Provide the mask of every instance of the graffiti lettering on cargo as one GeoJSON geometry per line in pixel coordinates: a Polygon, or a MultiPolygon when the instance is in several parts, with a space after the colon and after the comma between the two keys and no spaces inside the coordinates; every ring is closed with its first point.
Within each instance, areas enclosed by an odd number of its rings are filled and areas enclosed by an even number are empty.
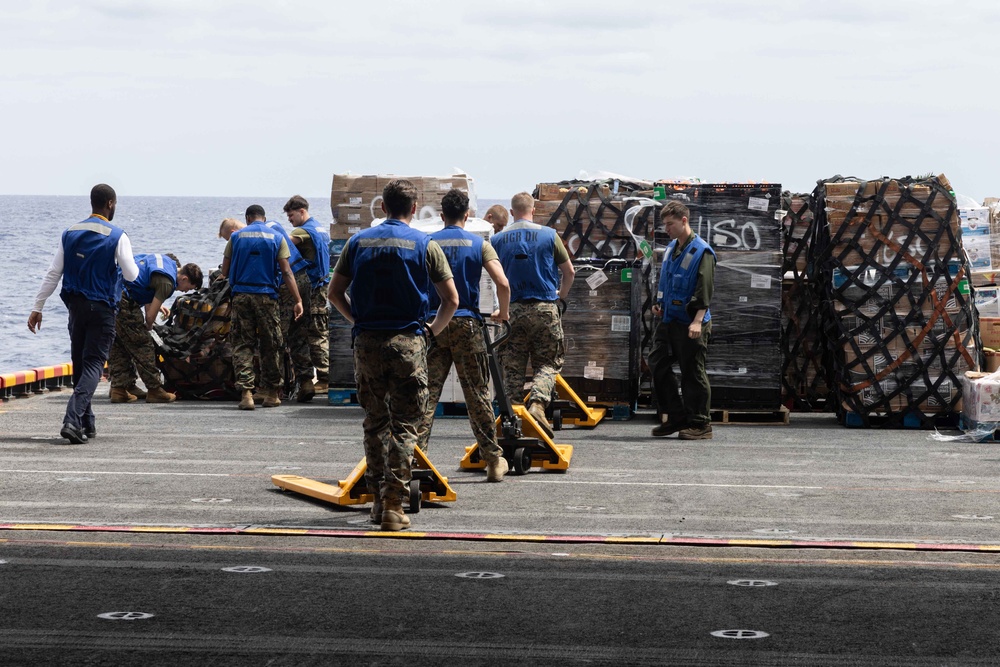
{"type": "MultiPolygon", "coordinates": [[[[915,233],[908,234],[902,233],[895,241],[907,255],[920,259],[926,257],[928,252],[923,240],[919,234],[915,233]]],[[[885,244],[882,249],[882,264],[886,266],[890,264],[895,258],[897,254],[893,248],[885,244]]],[[[895,232],[890,231],[887,237],[891,242],[894,238],[895,232]]]]}
{"type": "Polygon", "coordinates": [[[761,236],[755,221],[749,220],[740,223],[733,219],[727,219],[713,223],[699,214],[697,224],[694,230],[700,237],[708,241],[713,248],[727,250],[758,250],[761,245],[761,236]]]}

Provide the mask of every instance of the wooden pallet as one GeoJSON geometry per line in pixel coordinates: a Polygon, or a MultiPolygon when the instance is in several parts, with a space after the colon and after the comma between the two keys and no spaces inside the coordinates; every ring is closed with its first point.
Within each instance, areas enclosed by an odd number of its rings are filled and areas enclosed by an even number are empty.
{"type": "Polygon", "coordinates": [[[747,425],[768,424],[773,425],[777,424],[788,425],[790,410],[782,405],[779,410],[766,411],[735,409],[711,409],[712,424],[747,425]]]}

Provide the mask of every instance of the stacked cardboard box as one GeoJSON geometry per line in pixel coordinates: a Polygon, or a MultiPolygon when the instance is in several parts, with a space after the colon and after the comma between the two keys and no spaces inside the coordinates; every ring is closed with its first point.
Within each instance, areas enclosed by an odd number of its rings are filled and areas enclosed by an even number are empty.
{"type": "Polygon", "coordinates": [[[920,180],[906,179],[863,182],[839,179],[820,184],[814,196],[824,217],[818,259],[825,290],[827,338],[833,351],[835,380],[839,388],[840,417],[871,426],[876,415],[885,426],[900,426],[907,415],[927,423],[930,416],[960,410],[960,375],[978,366],[975,318],[969,291],[969,266],[960,244],[959,217],[953,192],[945,176],[920,180]]]}
{"type": "Polygon", "coordinates": [[[452,188],[457,188],[469,195],[471,208],[474,215],[477,205],[473,178],[465,174],[438,177],[428,176],[364,175],[334,174],[331,195],[331,209],[333,217],[331,228],[331,239],[345,240],[361,229],[370,226],[373,221],[384,217],[381,208],[382,190],[392,179],[405,178],[413,182],[419,192],[417,219],[439,218],[441,198],[452,188]]]}

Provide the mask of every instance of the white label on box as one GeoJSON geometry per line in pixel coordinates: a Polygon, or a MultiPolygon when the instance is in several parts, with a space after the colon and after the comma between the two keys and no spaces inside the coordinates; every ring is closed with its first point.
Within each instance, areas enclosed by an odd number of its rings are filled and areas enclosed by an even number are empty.
{"type": "Polygon", "coordinates": [[[742,303],[747,303],[748,301],[748,297],[744,296],[740,296],[739,298],[739,302],[742,303]]]}
{"type": "Polygon", "coordinates": [[[754,197],[750,197],[748,204],[748,209],[758,211],[767,212],[769,205],[769,200],[764,198],[754,197]]]}
{"type": "Polygon", "coordinates": [[[602,271],[598,271],[586,279],[587,284],[591,290],[596,290],[600,286],[609,281],[609,277],[602,271]]]}
{"type": "Polygon", "coordinates": [[[597,401],[597,397],[594,395],[589,395],[588,397],[588,401],[589,403],[593,403],[597,401]]]}
{"type": "Polygon", "coordinates": [[[584,369],[584,378],[600,381],[604,379],[604,368],[592,364],[595,362],[590,362],[584,369]]]}
{"type": "Polygon", "coordinates": [[[612,316],[612,323],[611,328],[613,332],[627,332],[631,331],[631,316],[612,316]]]}
{"type": "Polygon", "coordinates": [[[347,231],[351,234],[354,234],[359,232],[361,228],[360,226],[349,226],[347,231]]]}
{"type": "Polygon", "coordinates": [[[779,220],[779,221],[784,219],[784,217],[788,215],[788,210],[777,209],[774,215],[775,220],[779,220]]]}
{"type": "Polygon", "coordinates": [[[441,181],[438,185],[438,191],[446,191],[451,190],[453,186],[451,182],[445,182],[441,181]]]}
{"type": "Polygon", "coordinates": [[[772,280],[770,276],[757,274],[753,274],[751,278],[751,288],[758,289],[770,289],[772,280]]]}
{"type": "Polygon", "coordinates": [[[348,222],[360,222],[361,218],[361,213],[349,213],[346,217],[348,222]]]}
{"type": "Polygon", "coordinates": [[[745,367],[739,367],[738,369],[738,373],[741,374],[746,374],[748,371],[749,370],[745,367]]]}
{"type": "Polygon", "coordinates": [[[347,202],[351,205],[362,205],[363,203],[363,198],[359,196],[360,197],[349,197],[347,202]]]}

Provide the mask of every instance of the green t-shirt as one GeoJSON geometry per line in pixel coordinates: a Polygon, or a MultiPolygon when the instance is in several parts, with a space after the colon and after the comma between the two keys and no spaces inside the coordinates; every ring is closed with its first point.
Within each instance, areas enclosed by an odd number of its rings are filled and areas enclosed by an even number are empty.
{"type": "Polygon", "coordinates": [[[295,227],[290,233],[291,237],[300,239],[297,248],[305,259],[313,263],[316,259],[316,249],[311,237],[306,229],[302,227],[295,227]]]}

